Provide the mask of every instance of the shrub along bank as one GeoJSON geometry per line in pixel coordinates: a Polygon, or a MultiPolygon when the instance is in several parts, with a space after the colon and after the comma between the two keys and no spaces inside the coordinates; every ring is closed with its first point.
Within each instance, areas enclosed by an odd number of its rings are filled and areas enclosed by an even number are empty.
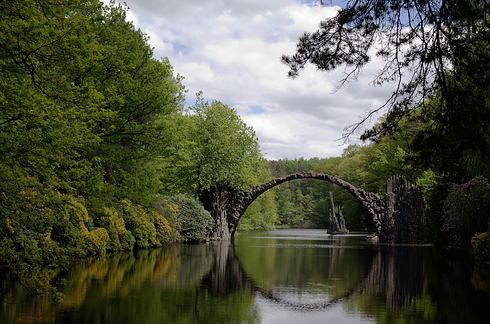
{"type": "Polygon", "coordinates": [[[135,248],[151,248],[174,242],[195,242],[208,240],[214,222],[209,214],[196,199],[180,196],[166,197],[149,208],[144,208],[125,199],[114,207],[104,207],[100,210],[88,210],[84,199],[48,190],[42,194],[34,191],[25,191],[16,196],[1,192],[0,205],[4,213],[16,214],[9,217],[2,217],[0,225],[0,262],[5,265],[2,269],[19,278],[25,286],[34,289],[39,293],[54,291],[54,287],[50,286],[50,277],[61,267],[65,267],[75,258],[90,256],[102,256],[111,251],[131,250],[135,248]]]}

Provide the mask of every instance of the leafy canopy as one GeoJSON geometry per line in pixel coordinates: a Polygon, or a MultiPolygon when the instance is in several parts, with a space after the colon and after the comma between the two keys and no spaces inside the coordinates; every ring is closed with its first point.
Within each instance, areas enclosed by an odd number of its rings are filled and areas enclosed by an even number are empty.
{"type": "Polygon", "coordinates": [[[213,101],[210,105],[199,96],[196,105],[190,108],[185,115],[174,115],[173,127],[178,127],[180,131],[175,131],[172,142],[166,150],[167,157],[164,162],[168,168],[165,173],[176,177],[166,179],[179,185],[174,190],[201,198],[206,193],[213,193],[225,190],[237,191],[247,189],[251,185],[257,183],[263,165],[257,138],[252,127],[246,125],[238,115],[236,110],[218,101],[213,101]]]}
{"type": "Polygon", "coordinates": [[[75,257],[90,254],[104,254],[106,250],[131,249],[135,243],[141,247],[164,243],[171,233],[163,216],[146,210],[157,190],[156,172],[149,164],[165,142],[161,136],[166,116],[180,111],[184,90],[167,59],[156,60],[144,34],[125,20],[125,8],[112,2],[108,7],[98,0],[10,0],[0,2],[0,193],[0,269],[6,268],[24,282],[33,282],[32,286],[41,289],[49,288],[49,271],[66,265],[75,257]]]}

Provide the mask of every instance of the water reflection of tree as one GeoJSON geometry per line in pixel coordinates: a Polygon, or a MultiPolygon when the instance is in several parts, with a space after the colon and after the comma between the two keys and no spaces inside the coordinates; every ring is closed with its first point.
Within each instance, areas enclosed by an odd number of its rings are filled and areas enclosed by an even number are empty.
{"type": "Polygon", "coordinates": [[[378,251],[366,276],[361,284],[356,287],[349,299],[348,307],[376,319],[378,323],[396,322],[405,323],[432,323],[437,312],[437,308],[428,292],[428,287],[431,259],[430,260],[431,251],[428,247],[414,246],[383,246],[378,246],[378,251]]]}
{"type": "Polygon", "coordinates": [[[208,287],[208,290],[213,292],[215,294],[225,295],[238,290],[248,292],[252,294],[254,290],[254,284],[248,277],[243,270],[239,261],[235,253],[234,245],[230,242],[218,242],[213,244],[213,267],[202,280],[202,284],[208,287]]]}
{"type": "Polygon", "coordinates": [[[423,294],[425,288],[427,283],[427,248],[422,247],[396,246],[380,246],[379,250],[366,277],[353,291],[353,295],[380,294],[384,296],[386,307],[391,310],[400,310],[423,294]]]}
{"type": "Polygon", "coordinates": [[[255,290],[272,303],[291,309],[317,310],[328,308],[349,295],[364,277],[374,256],[370,251],[363,251],[346,245],[345,237],[337,236],[327,241],[307,240],[291,240],[271,239],[259,244],[246,242],[243,238],[236,248],[245,272],[254,282],[255,290]]]}
{"type": "MultiPolygon", "coordinates": [[[[287,270],[288,280],[294,274],[298,264],[303,264],[300,268],[303,272],[291,280],[299,287],[306,281],[325,284],[324,299],[304,302],[298,302],[286,294],[282,294],[281,289],[273,288],[286,283],[279,273],[275,279],[268,275],[263,278],[252,276],[253,280],[257,280],[256,289],[265,298],[274,303],[290,309],[313,310],[325,309],[339,302],[345,302],[348,307],[357,307],[359,311],[376,315],[376,312],[401,312],[416,304],[416,307],[433,313],[433,304],[427,292],[428,270],[428,247],[404,246],[375,246],[362,249],[349,249],[344,241],[338,241],[338,246],[334,243],[326,249],[327,258],[318,258],[319,249],[311,258],[298,248],[292,250],[286,255],[275,252],[270,254],[276,261],[268,264],[266,271],[270,272],[281,266],[287,267],[291,265],[293,271],[287,270]],[[322,269],[324,273],[319,273],[317,269],[322,269]],[[270,281],[264,283],[260,280],[270,281]]],[[[239,255],[253,265],[252,270],[258,267],[256,260],[263,260],[263,256],[257,254],[262,253],[269,256],[269,251],[255,251],[255,255],[251,257],[243,250],[239,255]]]]}
{"type": "MultiPolygon", "coordinates": [[[[212,270],[203,280],[209,291],[222,295],[231,295],[239,291],[260,293],[263,297],[276,304],[289,309],[298,309],[302,311],[327,309],[338,302],[343,302],[349,307],[357,307],[356,311],[366,314],[374,318],[380,323],[391,322],[434,323],[472,323],[486,317],[483,313],[490,305],[490,300],[486,285],[488,272],[474,271],[472,263],[457,263],[462,269],[441,260],[434,260],[438,254],[431,248],[422,246],[402,246],[384,245],[361,250],[361,254],[372,255],[356,265],[364,264],[368,270],[360,279],[357,272],[353,277],[346,280],[347,286],[338,290],[334,297],[319,303],[302,303],[289,300],[278,294],[272,289],[265,289],[245,271],[232,245],[223,245],[213,250],[215,263],[212,270]],[[461,278],[460,282],[453,282],[454,278],[461,278]],[[447,298],[441,298],[440,294],[447,294],[447,298]],[[369,254],[374,249],[374,255],[369,254]],[[370,265],[364,263],[369,261],[370,265]]],[[[327,278],[334,278],[354,265],[350,249],[332,248],[328,250],[329,262],[324,268],[327,278]]],[[[280,259],[281,254],[272,254],[280,259]]]]}
{"type": "MultiPolygon", "coordinates": [[[[1,298],[0,323],[42,321],[40,322],[95,323],[105,322],[148,323],[191,323],[198,322],[209,323],[220,322],[253,323],[259,322],[258,310],[254,306],[254,292],[247,279],[237,280],[241,274],[233,248],[228,242],[221,244],[179,245],[157,249],[111,254],[103,258],[87,259],[79,262],[60,276],[66,279],[66,284],[62,289],[66,299],[61,303],[53,303],[51,300],[39,297],[30,298],[19,288],[15,293],[22,297],[10,298],[15,301],[28,300],[22,303],[11,303],[7,305],[6,299],[1,298]]],[[[10,294],[14,294],[13,288],[4,287],[10,294]]]]}
{"type": "Polygon", "coordinates": [[[255,286],[252,280],[245,274],[235,253],[234,245],[230,242],[216,242],[212,244],[213,258],[213,265],[209,272],[203,277],[196,296],[196,301],[195,322],[204,323],[260,323],[260,312],[254,302],[255,298],[254,291],[255,286]]]}
{"type": "Polygon", "coordinates": [[[489,272],[474,266],[471,261],[452,260],[438,251],[428,248],[413,246],[381,246],[368,274],[361,285],[352,293],[348,306],[377,319],[379,323],[389,322],[432,323],[476,323],[488,318],[488,308],[490,304],[490,297],[485,282],[490,282],[489,272]],[[478,289],[474,286],[478,279],[478,289]],[[479,288],[485,289],[479,292],[479,288]]]}
{"type": "Polygon", "coordinates": [[[490,270],[487,265],[479,265],[475,267],[471,260],[465,259],[462,261],[460,257],[449,257],[439,254],[433,256],[437,262],[433,262],[433,268],[429,279],[428,292],[433,298],[433,302],[438,310],[436,316],[436,322],[448,324],[474,323],[487,322],[490,305],[490,296],[489,292],[490,284],[490,270]]]}
{"type": "MultiPolygon", "coordinates": [[[[287,250],[287,256],[276,251],[265,251],[243,247],[250,250],[247,257],[240,249],[239,260],[236,247],[227,241],[212,244],[192,245],[178,245],[160,249],[114,254],[105,258],[84,260],[64,275],[67,281],[64,290],[67,299],[59,305],[40,298],[33,298],[29,303],[2,304],[0,322],[30,321],[37,316],[42,316],[43,320],[88,323],[110,321],[160,323],[223,322],[260,323],[260,315],[255,300],[256,293],[282,307],[305,310],[325,309],[338,301],[344,302],[347,306],[377,319],[379,323],[388,322],[394,318],[415,322],[434,323],[460,323],[469,318],[476,321],[490,303],[484,272],[472,271],[459,263],[451,264],[434,258],[432,251],[426,248],[403,246],[381,246],[371,249],[341,249],[333,244],[320,259],[317,252],[307,255],[306,251],[287,250]],[[324,302],[301,303],[272,288],[286,282],[276,274],[260,277],[261,272],[246,272],[243,266],[245,261],[267,273],[278,267],[291,265],[292,284],[301,286],[306,281],[315,281],[329,285],[338,284],[341,288],[329,287],[324,302]],[[459,282],[453,282],[451,278],[464,278],[459,282]],[[318,265],[315,269],[305,270],[314,264],[318,265]],[[62,313],[65,320],[56,320],[62,313]],[[337,280],[342,273],[346,274],[341,280],[337,280]],[[263,281],[270,280],[272,284],[263,281]]],[[[9,299],[18,301],[26,296],[17,295],[9,299]]],[[[10,296],[16,295],[11,289],[10,296]]]]}

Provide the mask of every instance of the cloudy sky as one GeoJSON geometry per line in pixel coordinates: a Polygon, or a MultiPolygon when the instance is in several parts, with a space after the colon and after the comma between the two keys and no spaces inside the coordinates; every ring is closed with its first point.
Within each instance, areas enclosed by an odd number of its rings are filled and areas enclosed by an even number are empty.
{"type": "Polygon", "coordinates": [[[330,6],[320,6],[308,0],[125,0],[129,8],[127,18],[148,35],[156,58],[168,57],[176,72],[185,77],[183,83],[188,91],[186,101],[191,105],[196,101],[195,93],[202,90],[205,100],[218,100],[236,109],[243,120],[255,129],[262,151],[267,159],[325,157],[340,156],[347,144],[358,143],[354,135],[346,145],[341,139],[345,127],[359,121],[366,111],[379,107],[389,96],[392,90],[388,87],[373,87],[370,83],[375,73],[381,66],[381,62],[374,60],[357,80],[334,92],[342,75],[343,69],[329,73],[323,73],[310,66],[295,79],[287,78],[288,68],[279,61],[282,54],[294,55],[296,42],[303,32],[316,30],[320,21],[334,15],[339,8],[333,4],[342,5],[343,1],[323,1],[330,6]]]}

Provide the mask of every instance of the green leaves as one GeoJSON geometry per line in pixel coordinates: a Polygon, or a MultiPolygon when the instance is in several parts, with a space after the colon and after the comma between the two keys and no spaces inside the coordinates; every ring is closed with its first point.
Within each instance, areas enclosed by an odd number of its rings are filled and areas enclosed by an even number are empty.
{"type": "Polygon", "coordinates": [[[210,104],[199,99],[196,105],[190,108],[186,115],[173,116],[174,128],[172,143],[166,152],[168,156],[165,161],[168,169],[166,173],[171,177],[167,180],[179,183],[178,187],[181,193],[187,193],[194,196],[200,196],[204,191],[239,190],[256,183],[261,167],[261,156],[256,136],[252,128],[246,125],[237,114],[236,110],[216,100],[210,104]]]}
{"type": "MultiPolygon", "coordinates": [[[[72,2],[70,7],[51,1],[30,1],[24,2],[10,1],[2,4],[2,30],[0,37],[0,131],[2,164],[21,172],[26,172],[42,181],[57,183],[67,189],[71,185],[59,183],[68,179],[55,171],[68,167],[77,169],[69,160],[79,159],[81,147],[96,142],[96,138],[90,133],[90,127],[97,115],[92,104],[100,99],[95,90],[88,87],[84,89],[71,86],[78,69],[83,69],[94,42],[91,32],[93,25],[88,23],[88,18],[79,12],[82,8],[97,12],[98,2],[72,2]]],[[[14,179],[1,179],[7,182],[15,183],[14,179]]]]}
{"type": "MultiPolygon", "coordinates": [[[[146,36],[125,19],[125,8],[119,5],[105,6],[97,0],[59,1],[55,0],[0,1],[0,190],[9,200],[0,201],[0,231],[3,235],[0,250],[0,267],[6,266],[24,280],[29,276],[16,270],[30,264],[31,274],[44,278],[42,267],[48,265],[53,268],[65,265],[74,256],[105,253],[106,245],[110,249],[131,249],[135,243],[139,246],[152,246],[157,242],[154,222],[158,225],[160,242],[168,229],[164,219],[156,214],[149,216],[144,208],[156,200],[159,187],[156,171],[150,163],[165,145],[165,116],[181,110],[184,89],[167,59],[155,60],[146,36]],[[127,197],[136,205],[126,206],[127,226],[134,230],[133,234],[126,229],[123,217],[118,217],[114,208],[127,197]],[[39,203],[49,203],[51,212],[40,212],[39,203]],[[44,194],[50,196],[34,204],[28,201],[44,194]],[[93,228],[92,217],[98,218],[98,225],[108,228],[93,228]],[[79,195],[86,198],[83,205],[77,203],[79,195]],[[73,221],[81,212],[84,216],[81,222],[73,221]]],[[[41,285],[49,283],[37,281],[41,285]]]]}
{"type": "Polygon", "coordinates": [[[220,102],[214,101],[211,105],[199,101],[194,108],[195,115],[189,116],[197,127],[193,129],[195,138],[199,140],[200,155],[201,159],[198,163],[197,167],[199,175],[198,182],[200,190],[205,190],[224,187],[237,190],[253,183],[253,170],[260,162],[260,154],[256,135],[252,128],[247,126],[237,114],[236,110],[225,105],[220,102]]]}
{"type": "Polygon", "coordinates": [[[442,231],[448,234],[449,247],[463,249],[468,249],[470,245],[472,237],[476,234],[488,231],[489,227],[490,195],[489,196],[490,184],[487,178],[477,177],[463,184],[453,184],[444,202],[443,210],[444,216],[444,221],[442,231]]]}
{"type": "Polygon", "coordinates": [[[200,203],[194,199],[179,195],[170,197],[166,197],[169,203],[177,206],[180,220],[180,225],[178,229],[183,242],[203,242],[208,240],[214,224],[214,221],[209,212],[205,210],[201,203],[200,203]]]}

